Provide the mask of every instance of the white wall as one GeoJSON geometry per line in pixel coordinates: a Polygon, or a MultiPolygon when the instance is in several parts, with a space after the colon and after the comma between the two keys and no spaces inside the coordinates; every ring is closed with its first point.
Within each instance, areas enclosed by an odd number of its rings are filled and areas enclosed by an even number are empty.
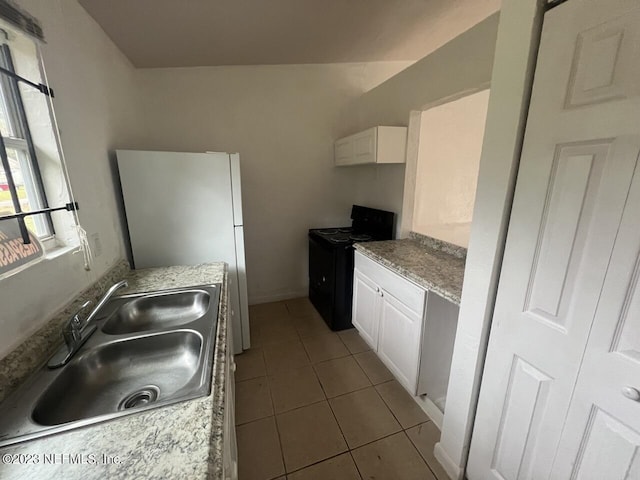
{"type": "Polygon", "coordinates": [[[33,267],[2,280],[0,284],[0,304],[2,308],[0,319],[0,357],[4,356],[42,325],[74,296],[99,277],[123,255],[122,237],[117,211],[108,151],[118,147],[133,147],[139,123],[137,119],[138,101],[135,72],[129,62],[112,43],[101,29],[75,0],[20,0],[18,4],[39,19],[43,27],[47,43],[41,47],[50,83],[56,94],[54,102],[62,135],[62,141],[76,198],[80,205],[79,214],[83,225],[89,234],[99,233],[103,252],[95,261],[94,269],[87,273],[83,268],[82,255],[68,253],[41,262],[33,267]]]}
{"type": "MultiPolygon", "coordinates": [[[[452,35],[460,34],[427,56],[357,99],[351,110],[340,136],[344,136],[375,125],[408,126],[411,111],[428,109],[431,105],[442,103],[446,99],[488,88],[490,84],[499,14],[494,13],[467,31],[456,30],[456,24],[452,23],[452,35]]],[[[390,210],[398,213],[402,211],[405,171],[402,165],[353,167],[361,172],[354,178],[353,195],[357,201],[369,206],[390,210]]],[[[492,3],[486,14],[492,14],[499,6],[492,3]]],[[[397,220],[397,232],[403,220],[400,215],[397,220]]],[[[416,139],[409,138],[410,143],[416,139]]]]}
{"type": "Polygon", "coordinates": [[[215,67],[139,70],[138,74],[144,98],[145,148],[153,150],[188,151],[220,151],[239,152],[241,160],[248,286],[250,304],[306,295],[308,284],[307,261],[307,229],[315,227],[348,225],[351,205],[354,199],[351,186],[354,181],[354,170],[333,167],[333,142],[339,135],[347,107],[364,92],[406,67],[406,61],[389,63],[215,67]]]}
{"type": "Polygon", "coordinates": [[[468,245],[476,191],[476,187],[489,95],[489,89],[434,107],[423,112],[420,124],[420,140],[417,164],[412,230],[418,233],[443,240],[464,247],[468,245]]]}

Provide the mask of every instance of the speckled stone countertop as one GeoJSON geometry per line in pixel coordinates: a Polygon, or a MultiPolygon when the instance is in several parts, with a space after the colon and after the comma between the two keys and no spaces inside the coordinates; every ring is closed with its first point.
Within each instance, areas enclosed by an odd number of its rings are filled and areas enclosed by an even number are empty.
{"type": "Polygon", "coordinates": [[[460,304],[465,264],[466,250],[437,240],[429,243],[428,238],[412,233],[410,238],[406,239],[360,243],[355,244],[356,250],[378,262],[393,271],[405,277],[424,288],[433,292],[458,305],[460,304]]]}
{"type": "MultiPolygon", "coordinates": [[[[0,449],[0,478],[5,479],[120,479],[222,479],[222,444],[225,386],[227,311],[226,269],[224,262],[188,267],[171,267],[128,271],[120,265],[98,282],[102,287],[124,278],[129,279],[129,287],[121,293],[130,293],[169,288],[216,283],[223,283],[221,295],[213,369],[212,393],[208,396],[155,409],[78,429],[33,440],[0,449]],[[29,464],[21,464],[19,458],[12,454],[31,455],[29,464]],[[54,463],[44,464],[44,456],[54,454],[54,463]],[[70,455],[82,462],[76,465],[70,461],[70,455]]],[[[24,367],[18,367],[20,355],[30,364],[39,357],[38,365],[47,358],[51,350],[45,347],[51,343],[55,347],[56,340],[40,338],[51,334],[74,307],[70,306],[62,312],[15,352],[0,362],[0,383],[14,384],[16,377],[24,376],[24,367]],[[6,369],[13,367],[22,371],[14,375],[6,369]]],[[[93,294],[93,289],[105,291],[97,286],[79,296],[85,299],[93,294]]],[[[5,387],[1,393],[5,395],[15,387],[5,387]]]]}

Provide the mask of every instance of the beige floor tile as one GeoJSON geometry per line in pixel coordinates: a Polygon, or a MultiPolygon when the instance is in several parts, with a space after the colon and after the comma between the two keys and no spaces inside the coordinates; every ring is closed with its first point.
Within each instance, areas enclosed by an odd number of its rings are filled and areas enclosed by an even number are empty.
{"type": "Polygon", "coordinates": [[[309,365],[310,361],[304,348],[300,340],[274,344],[266,344],[263,348],[266,366],[268,374],[274,374],[280,371],[309,365]]]}
{"type": "Polygon", "coordinates": [[[435,480],[435,478],[404,432],[387,437],[352,451],[352,455],[363,478],[379,480],[435,480]]]}
{"type": "Polygon", "coordinates": [[[372,387],[328,400],[338,421],[340,427],[346,439],[350,449],[356,448],[365,444],[392,434],[401,430],[401,427],[374,388],[372,387]]]}
{"type": "Polygon", "coordinates": [[[252,349],[257,348],[261,348],[262,344],[259,333],[259,327],[256,326],[252,323],[250,326],[250,344],[252,349]]]}
{"type": "Polygon", "coordinates": [[[346,451],[347,446],[329,406],[327,402],[322,402],[283,413],[276,416],[287,472],[291,472],[336,455],[346,451]]]}
{"type": "Polygon", "coordinates": [[[274,414],[269,387],[266,376],[257,378],[236,383],[236,406],[235,415],[236,425],[242,424],[266,417],[274,414]]]}
{"type": "Polygon", "coordinates": [[[238,382],[267,375],[264,360],[262,348],[252,348],[234,356],[234,360],[237,366],[235,373],[235,381],[238,382]]]}
{"type": "Polygon", "coordinates": [[[375,385],[389,381],[394,379],[393,375],[386,367],[378,357],[376,353],[372,351],[368,351],[353,355],[360,366],[369,378],[370,381],[375,385]]]}
{"type": "Polygon", "coordinates": [[[333,333],[302,338],[303,343],[306,350],[312,363],[316,363],[327,360],[348,356],[349,352],[337,334],[333,333]]]}
{"type": "Polygon", "coordinates": [[[274,302],[270,303],[267,303],[255,305],[251,305],[249,308],[249,315],[251,319],[259,320],[267,318],[272,319],[277,318],[288,315],[288,311],[285,302],[274,302]]]}
{"type": "Polygon", "coordinates": [[[430,420],[424,412],[402,385],[395,380],[377,385],[375,388],[404,429],[406,429],[430,420]]]}
{"type": "Polygon", "coordinates": [[[364,388],[371,385],[368,378],[352,356],[320,362],[314,366],[325,393],[330,398],[364,388]]]}
{"type": "Polygon", "coordinates": [[[338,333],[341,339],[351,354],[361,353],[362,352],[369,351],[370,347],[366,343],[359,334],[357,330],[354,327],[353,329],[345,330],[338,333]]]}
{"type": "Polygon", "coordinates": [[[260,324],[257,329],[261,345],[263,346],[269,343],[280,343],[290,341],[298,340],[299,338],[297,330],[289,317],[287,317],[266,321],[260,324]]]}
{"type": "Polygon", "coordinates": [[[319,314],[302,317],[292,317],[297,330],[301,338],[316,336],[326,334],[331,334],[332,332],[319,314]]]}
{"type": "Polygon", "coordinates": [[[444,469],[436,459],[433,452],[435,445],[440,440],[440,431],[434,423],[430,421],[416,426],[406,431],[407,435],[424,459],[438,480],[450,480],[444,469]]]}
{"type": "Polygon", "coordinates": [[[287,475],[289,480],[359,480],[361,479],[350,453],[346,453],[287,475]]]}
{"type": "Polygon", "coordinates": [[[291,315],[298,316],[305,316],[315,314],[317,313],[315,308],[307,297],[298,298],[284,301],[288,311],[291,315]]]}
{"type": "Polygon", "coordinates": [[[273,400],[275,412],[280,413],[296,408],[312,404],[326,399],[324,393],[313,369],[310,365],[304,367],[282,371],[274,375],[269,377],[269,382],[273,400]]]}
{"type": "Polygon", "coordinates": [[[285,473],[277,430],[274,417],[270,417],[253,422],[237,427],[238,459],[239,478],[243,480],[267,480],[285,473]]]}

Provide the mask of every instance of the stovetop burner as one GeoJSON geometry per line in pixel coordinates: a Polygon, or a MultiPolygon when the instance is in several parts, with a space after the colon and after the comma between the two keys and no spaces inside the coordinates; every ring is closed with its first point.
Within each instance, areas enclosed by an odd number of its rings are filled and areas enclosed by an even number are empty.
{"type": "Polygon", "coordinates": [[[374,239],[373,236],[365,233],[355,233],[351,227],[344,227],[342,228],[331,228],[315,230],[315,233],[323,238],[333,244],[347,244],[355,242],[359,242],[370,241],[374,239]]]}
{"type": "Polygon", "coordinates": [[[351,234],[349,238],[353,241],[357,242],[368,241],[372,240],[374,238],[370,235],[364,234],[351,234]]]}

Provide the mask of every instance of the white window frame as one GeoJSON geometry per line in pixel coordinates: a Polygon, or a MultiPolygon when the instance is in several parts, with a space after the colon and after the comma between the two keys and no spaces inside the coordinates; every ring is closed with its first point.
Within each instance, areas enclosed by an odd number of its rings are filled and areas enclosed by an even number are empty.
{"type": "MultiPolygon", "coordinates": [[[[3,134],[14,134],[3,136],[5,148],[15,150],[19,161],[24,184],[30,204],[35,209],[48,208],[45,190],[42,179],[23,101],[16,79],[0,71],[0,96],[11,132],[3,132],[3,134]]],[[[49,213],[36,215],[32,217],[36,225],[37,232],[33,232],[37,236],[47,251],[57,246],[54,225],[49,213]]],[[[15,73],[10,46],[3,43],[0,47],[0,66],[15,73]]]]}

